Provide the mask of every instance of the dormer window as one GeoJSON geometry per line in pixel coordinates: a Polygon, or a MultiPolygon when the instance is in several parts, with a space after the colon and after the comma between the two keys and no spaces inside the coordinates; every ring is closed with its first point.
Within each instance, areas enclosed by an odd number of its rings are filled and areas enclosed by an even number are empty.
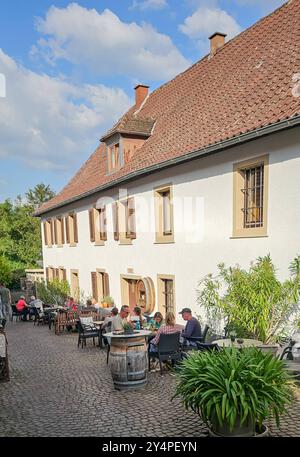
{"type": "Polygon", "coordinates": [[[119,143],[117,143],[108,147],[108,170],[110,173],[118,170],[121,168],[120,159],[120,148],[119,143]]]}

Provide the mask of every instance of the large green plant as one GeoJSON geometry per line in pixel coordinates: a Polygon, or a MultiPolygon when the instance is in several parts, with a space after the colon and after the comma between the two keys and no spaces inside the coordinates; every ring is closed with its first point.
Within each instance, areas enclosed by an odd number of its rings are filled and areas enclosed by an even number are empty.
{"type": "Polygon", "coordinates": [[[281,282],[277,279],[275,268],[269,255],[257,260],[248,271],[237,266],[226,268],[223,263],[218,266],[219,272],[217,276],[208,275],[199,283],[198,296],[198,303],[206,310],[206,317],[211,326],[217,321],[222,320],[228,324],[228,330],[235,330],[238,336],[243,337],[255,338],[266,343],[274,343],[291,334],[296,327],[296,322],[299,318],[299,296],[300,290],[299,257],[293,260],[290,268],[291,276],[288,280],[281,282]]]}
{"type": "Polygon", "coordinates": [[[202,418],[210,427],[215,421],[222,426],[226,424],[232,430],[238,422],[242,424],[248,422],[257,423],[261,426],[264,420],[274,416],[279,426],[280,417],[285,411],[292,398],[292,384],[290,376],[284,366],[284,362],[276,358],[270,353],[265,353],[255,348],[245,348],[241,350],[233,348],[227,348],[220,351],[205,352],[193,351],[189,357],[184,360],[178,370],[175,397],[180,397],[187,409],[191,409],[199,413],[202,418]]]}
{"type": "Polygon", "coordinates": [[[43,281],[37,283],[37,294],[38,298],[42,300],[44,303],[49,304],[63,305],[70,294],[70,287],[68,281],[60,281],[56,279],[47,282],[43,281]]]}

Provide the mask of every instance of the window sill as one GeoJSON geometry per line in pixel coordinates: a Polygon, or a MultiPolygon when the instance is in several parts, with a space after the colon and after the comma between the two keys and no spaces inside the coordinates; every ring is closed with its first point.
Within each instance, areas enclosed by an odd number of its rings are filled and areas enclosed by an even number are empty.
{"type": "Polygon", "coordinates": [[[132,240],[130,239],[122,239],[119,241],[119,245],[132,245],[132,240]]]}
{"type": "Polygon", "coordinates": [[[94,244],[94,246],[104,246],[105,244],[105,242],[103,241],[95,241],[94,244]]]}
{"type": "Polygon", "coordinates": [[[175,244],[175,241],[173,240],[157,240],[153,243],[156,244],[175,244]]]}
{"type": "Polygon", "coordinates": [[[243,235],[241,234],[239,235],[233,235],[229,238],[231,239],[235,239],[252,238],[267,238],[270,236],[266,234],[247,234],[243,235]]]}

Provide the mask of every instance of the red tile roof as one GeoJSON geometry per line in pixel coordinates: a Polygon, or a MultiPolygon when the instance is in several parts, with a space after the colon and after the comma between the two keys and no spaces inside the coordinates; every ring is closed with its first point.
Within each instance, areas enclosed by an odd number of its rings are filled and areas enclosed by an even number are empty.
{"type": "Polygon", "coordinates": [[[118,129],[124,119],[136,118],[136,125],[142,125],[145,120],[155,120],[154,131],[130,162],[117,172],[110,175],[106,174],[105,145],[101,145],[61,192],[39,209],[36,214],[41,214],[55,207],[60,206],[100,187],[130,174],[207,147],[220,142],[300,114],[300,97],[292,96],[293,83],[292,78],[295,73],[300,73],[300,0],[290,1],[227,43],[211,58],[207,56],[179,75],[150,94],[141,109],[134,116],[134,106],[128,111],[114,127],[118,129]]]}

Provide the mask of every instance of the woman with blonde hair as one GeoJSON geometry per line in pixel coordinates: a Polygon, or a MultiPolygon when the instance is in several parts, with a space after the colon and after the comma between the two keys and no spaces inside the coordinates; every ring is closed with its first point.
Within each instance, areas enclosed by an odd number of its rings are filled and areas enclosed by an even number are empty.
{"type": "Polygon", "coordinates": [[[150,344],[150,352],[157,352],[158,349],[157,346],[159,342],[160,336],[162,334],[169,334],[179,332],[181,331],[181,327],[176,324],[175,321],[175,316],[173,312],[170,311],[166,313],[165,322],[159,329],[156,335],[153,339],[150,344]]]}

